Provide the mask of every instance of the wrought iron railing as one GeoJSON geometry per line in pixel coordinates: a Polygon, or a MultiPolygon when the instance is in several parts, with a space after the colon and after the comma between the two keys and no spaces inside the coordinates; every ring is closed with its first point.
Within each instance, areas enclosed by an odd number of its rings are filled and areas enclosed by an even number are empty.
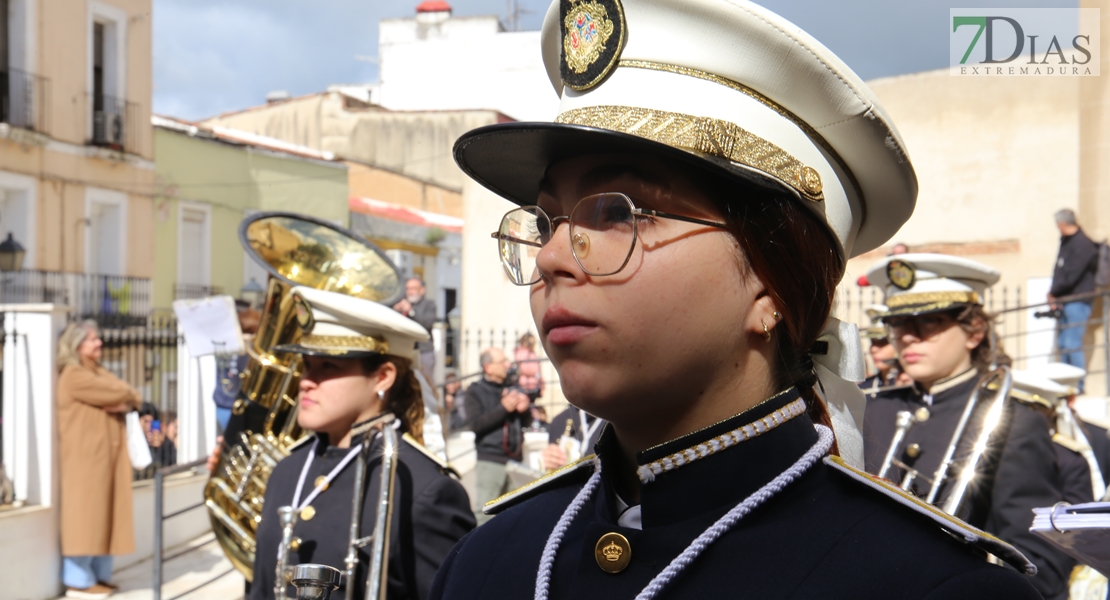
{"type": "Polygon", "coordinates": [[[110,275],[30,270],[0,272],[0,304],[48,303],[64,305],[71,308],[74,316],[82,318],[96,318],[102,325],[119,326],[144,325],[151,310],[151,279],[110,275]]]}
{"type": "Polygon", "coordinates": [[[48,132],[49,125],[50,79],[18,69],[9,68],[5,71],[0,71],[0,122],[7,123],[13,126],[42,133],[48,132]]]}
{"type": "Polygon", "coordinates": [[[143,149],[141,144],[142,116],[139,104],[111,96],[90,94],[89,99],[91,114],[91,127],[89,144],[140,155],[143,149]]]}

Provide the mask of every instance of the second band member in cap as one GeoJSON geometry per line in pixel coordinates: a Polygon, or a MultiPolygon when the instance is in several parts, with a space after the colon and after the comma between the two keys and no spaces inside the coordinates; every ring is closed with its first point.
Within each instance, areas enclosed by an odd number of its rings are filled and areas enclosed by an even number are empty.
{"type": "Polygon", "coordinates": [[[561,0],[552,4],[543,28],[544,61],[563,102],[556,123],[507,123],[468,132],[456,144],[456,160],[471,177],[517,204],[494,234],[507,277],[529,288],[532,313],[568,400],[607,423],[592,455],[485,507],[498,515],[458,544],[438,574],[433,598],[870,598],[1037,597],[1022,574],[986,563],[986,550],[1023,569],[1032,568],[1019,553],[851,468],[863,459],[851,409],[862,408],[861,375],[858,330],[827,318],[847,258],[885,243],[912,212],[917,184],[898,135],[864,83],[824,47],[780,17],[746,1],[561,0]]]}
{"type": "MultiPolygon", "coordinates": [[[[298,344],[274,349],[302,354],[304,363],[299,389],[298,425],[316,433],[275,467],[267,485],[261,523],[259,527],[250,600],[273,599],[279,546],[282,542],[282,528],[278,518],[278,507],[293,506],[296,512],[295,541],[287,564],[316,563],[344,570],[355,478],[355,459],[365,435],[373,435],[361,520],[361,536],[374,534],[381,451],[380,432],[368,426],[391,412],[403,434],[399,452],[389,549],[388,598],[427,598],[433,576],[451,547],[476,525],[466,493],[443,462],[420,446],[423,406],[419,385],[413,373],[414,343],[427,338],[427,332],[418,324],[377,303],[341,294],[301,287],[293,289],[298,319],[306,332],[298,344]]],[[[362,598],[366,584],[368,548],[361,549],[356,581],[345,581],[332,597],[343,597],[347,586],[355,585],[357,598],[362,598]]],[[[289,585],[286,597],[295,597],[295,590],[289,585]]]]}
{"type": "MultiPolygon", "coordinates": [[[[904,371],[915,381],[914,385],[869,395],[864,426],[867,471],[903,484],[917,495],[943,507],[955,486],[949,473],[937,476],[971,396],[995,359],[991,320],[983,308],[983,292],[1001,278],[997,271],[981,263],[957,257],[932,254],[906,254],[887,258],[871,267],[867,279],[885,290],[888,311],[883,317],[904,371]],[[901,442],[890,455],[900,411],[913,416],[913,422],[901,442]]],[[[1030,531],[1033,507],[1051,506],[1064,498],[1046,406],[1014,399],[1006,401],[996,419],[988,418],[994,394],[982,389],[965,433],[958,442],[951,457],[961,465],[983,431],[991,431],[989,445],[956,514],[1017,547],[1039,568],[1032,582],[1045,598],[1066,598],[1068,576],[1076,562],[1030,531]]]]}

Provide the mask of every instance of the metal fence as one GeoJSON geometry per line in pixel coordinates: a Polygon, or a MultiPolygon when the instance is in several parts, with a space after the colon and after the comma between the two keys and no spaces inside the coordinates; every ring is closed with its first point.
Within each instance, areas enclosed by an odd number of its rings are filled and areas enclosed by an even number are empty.
{"type": "MultiPolygon", "coordinates": [[[[199,459],[191,463],[158,469],[154,476],[154,524],[152,590],[154,600],[162,600],[164,578],[163,571],[165,563],[198,550],[216,541],[215,535],[208,536],[184,549],[168,556],[165,555],[163,532],[165,521],[205,506],[204,500],[180,509],[170,514],[165,514],[164,491],[165,477],[191,470],[195,473],[205,472],[206,459],[199,459]]],[[[190,594],[235,571],[232,567],[183,592],[180,593],[167,600],[175,600],[190,594]]]]}
{"type": "Polygon", "coordinates": [[[31,270],[22,270],[0,273],[0,304],[48,303],[69,306],[78,316],[89,316],[116,326],[129,326],[144,325],[152,311],[151,300],[151,279],[111,275],[31,270]]]}

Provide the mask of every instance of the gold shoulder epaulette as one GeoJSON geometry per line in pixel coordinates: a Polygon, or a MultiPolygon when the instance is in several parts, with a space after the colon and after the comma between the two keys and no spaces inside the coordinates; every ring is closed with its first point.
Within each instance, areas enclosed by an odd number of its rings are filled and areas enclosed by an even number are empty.
{"type": "Polygon", "coordinates": [[[483,512],[490,515],[496,514],[524,500],[535,496],[558,483],[565,483],[567,479],[573,476],[585,474],[587,476],[593,472],[595,455],[590,454],[574,462],[568,464],[500,497],[485,504],[483,512]]]}
{"type": "Polygon", "coordinates": [[[1080,453],[1091,448],[1082,444],[1078,441],[1071,437],[1058,432],[1053,435],[1052,440],[1055,443],[1076,453],[1080,453]]]}
{"type": "Polygon", "coordinates": [[[1041,411],[1055,411],[1055,403],[1039,395],[1021,390],[1012,389],[1010,393],[1011,398],[1041,411]]]}
{"type": "Polygon", "coordinates": [[[990,534],[980,530],[953,516],[945,513],[936,507],[924,502],[887,481],[847,465],[839,456],[825,457],[824,462],[835,470],[891,499],[905,507],[934,521],[943,529],[964,543],[972,545],[1005,561],[1018,570],[1029,575],[1035,575],[1038,569],[1019,551],[1011,545],[990,534]]]}
{"type": "Polygon", "coordinates": [[[461,478],[459,474],[449,463],[445,461],[439,456],[431,451],[408,433],[404,433],[401,438],[415,449],[438,465],[441,471],[452,476],[457,479],[461,478]]]}

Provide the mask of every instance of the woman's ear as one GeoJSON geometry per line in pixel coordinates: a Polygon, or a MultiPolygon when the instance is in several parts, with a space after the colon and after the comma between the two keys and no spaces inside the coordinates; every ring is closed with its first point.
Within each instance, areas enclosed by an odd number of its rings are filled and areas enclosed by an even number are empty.
{"type": "Polygon", "coordinates": [[[397,368],[392,362],[386,361],[376,370],[373,376],[375,393],[379,392],[384,393],[391,389],[397,378],[397,368]]]}
{"type": "Polygon", "coordinates": [[[764,290],[758,294],[747,317],[746,329],[753,334],[757,334],[766,341],[770,341],[773,335],[774,329],[781,319],[781,314],[777,309],[771,296],[764,290]]]}
{"type": "Polygon", "coordinates": [[[976,320],[974,331],[968,334],[968,338],[966,343],[966,347],[969,351],[973,351],[983,343],[985,337],[988,329],[984,322],[976,320]]]}

